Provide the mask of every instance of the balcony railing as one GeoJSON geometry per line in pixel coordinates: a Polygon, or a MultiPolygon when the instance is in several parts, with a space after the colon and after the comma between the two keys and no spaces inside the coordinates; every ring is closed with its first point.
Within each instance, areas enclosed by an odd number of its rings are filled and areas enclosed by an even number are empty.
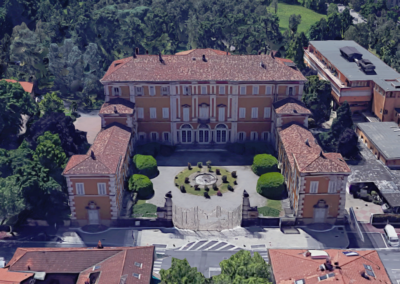
{"type": "Polygon", "coordinates": [[[210,118],[198,118],[198,123],[202,124],[206,124],[210,123],[210,118]]]}

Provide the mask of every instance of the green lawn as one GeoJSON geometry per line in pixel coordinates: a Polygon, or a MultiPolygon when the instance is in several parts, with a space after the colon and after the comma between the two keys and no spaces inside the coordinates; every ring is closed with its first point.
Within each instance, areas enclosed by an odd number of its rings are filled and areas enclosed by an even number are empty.
{"type": "Polygon", "coordinates": [[[282,209],[280,200],[274,200],[268,199],[266,203],[266,206],[260,207],[258,207],[258,210],[261,215],[271,217],[279,217],[280,213],[280,212],[282,209]]]}
{"type": "MultiPolygon", "coordinates": [[[[289,19],[290,15],[295,14],[301,14],[301,22],[298,28],[298,33],[303,32],[307,32],[311,25],[318,21],[322,18],[327,18],[327,16],[313,11],[302,6],[298,5],[291,5],[279,2],[278,7],[277,15],[280,19],[279,23],[282,34],[289,26],[289,19]]],[[[272,7],[268,9],[272,12],[272,7]]]]}
{"type": "Polygon", "coordinates": [[[143,200],[138,200],[138,201],[133,207],[132,217],[157,217],[157,213],[156,215],[157,210],[157,206],[149,203],[144,203],[147,201],[143,200]]]}
{"type": "MultiPolygon", "coordinates": [[[[205,191],[202,187],[200,190],[196,190],[189,184],[185,184],[185,178],[190,176],[192,173],[199,172],[209,172],[207,166],[203,166],[201,169],[194,165],[191,170],[187,169],[184,170],[176,176],[175,181],[174,179],[175,184],[179,190],[181,185],[185,186],[186,193],[189,193],[194,195],[203,196],[205,191]]],[[[235,186],[233,182],[237,179],[232,177],[230,172],[220,167],[216,167],[212,166],[210,171],[214,172],[218,168],[220,171],[220,176],[227,175],[227,183],[222,183],[218,188],[221,193],[228,192],[228,185],[235,186]]],[[[209,195],[211,196],[217,194],[217,190],[215,190],[209,185],[209,195]]]]}

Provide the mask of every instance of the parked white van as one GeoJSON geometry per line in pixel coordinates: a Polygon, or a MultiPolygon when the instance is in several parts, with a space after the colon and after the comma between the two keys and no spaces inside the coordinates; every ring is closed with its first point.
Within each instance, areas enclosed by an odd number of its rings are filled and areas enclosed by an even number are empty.
{"type": "Polygon", "coordinates": [[[397,247],[399,246],[399,239],[397,234],[393,226],[389,224],[385,226],[384,231],[385,237],[387,241],[387,242],[390,246],[397,247]]]}

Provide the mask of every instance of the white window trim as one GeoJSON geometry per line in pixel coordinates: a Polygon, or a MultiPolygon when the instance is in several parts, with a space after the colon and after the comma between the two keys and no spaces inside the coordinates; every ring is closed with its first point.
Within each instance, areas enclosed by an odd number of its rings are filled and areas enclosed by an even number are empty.
{"type": "Polygon", "coordinates": [[[258,119],[258,107],[252,107],[251,112],[251,118],[254,119],[258,119]],[[257,111],[254,111],[255,110],[257,111]]]}
{"type": "Polygon", "coordinates": [[[219,95],[225,95],[226,93],[226,86],[219,86],[219,95]],[[221,92],[221,90],[223,87],[223,92],[221,92]]]}
{"type": "Polygon", "coordinates": [[[271,107],[264,107],[264,118],[270,118],[271,116],[271,107]]]}
{"type": "Polygon", "coordinates": [[[286,92],[286,96],[289,96],[289,88],[293,88],[293,92],[291,96],[296,96],[297,94],[295,92],[295,86],[297,85],[287,85],[286,92]]]}
{"type": "Polygon", "coordinates": [[[270,140],[270,132],[266,131],[265,131],[261,133],[261,139],[264,141],[268,141],[270,140]],[[267,139],[265,140],[264,137],[265,134],[267,134],[267,139]]]}
{"type": "Polygon", "coordinates": [[[85,195],[84,183],[75,183],[76,195],[85,195]],[[79,191],[78,188],[82,189],[82,192],[79,191]],[[80,187],[77,186],[79,185],[80,187]]]}
{"type": "Polygon", "coordinates": [[[206,95],[207,93],[207,86],[201,86],[201,93],[202,95],[206,95]]]}
{"type": "Polygon", "coordinates": [[[165,119],[169,119],[169,108],[162,108],[162,117],[165,119]]]}
{"type": "Polygon", "coordinates": [[[253,85],[252,92],[253,90],[253,95],[258,95],[259,93],[259,86],[257,85],[253,85]]]}
{"type": "Polygon", "coordinates": [[[265,88],[265,94],[268,95],[272,95],[273,91],[273,86],[271,85],[266,85],[265,88]],[[270,88],[270,93],[268,93],[268,88],[270,88]]]}
{"type": "Polygon", "coordinates": [[[149,109],[150,115],[150,119],[157,119],[157,108],[153,107],[150,107],[149,109]]]}
{"type": "Polygon", "coordinates": [[[149,86],[149,95],[151,96],[155,96],[156,94],[156,90],[155,86],[149,86]],[[152,91],[153,89],[153,93],[152,95],[152,91]]]}
{"type": "Polygon", "coordinates": [[[158,141],[158,132],[150,132],[150,137],[151,141],[158,141]],[[155,134],[156,138],[154,140],[153,138],[153,134],[155,134]]]}
{"type": "Polygon", "coordinates": [[[251,131],[250,136],[251,141],[257,141],[258,139],[258,133],[255,131],[251,131]]]}
{"type": "Polygon", "coordinates": [[[144,119],[144,108],[137,108],[137,118],[140,119],[144,119]]]}
{"type": "Polygon", "coordinates": [[[171,133],[169,132],[162,132],[162,138],[164,142],[170,142],[171,137],[171,133]],[[165,134],[168,134],[168,140],[165,139],[165,134]]]}
{"type": "Polygon", "coordinates": [[[240,132],[238,132],[237,135],[237,141],[241,142],[245,142],[246,140],[246,132],[242,131],[240,132]],[[243,133],[243,140],[240,140],[239,138],[241,133],[242,135],[243,133]]]}
{"type": "Polygon", "coordinates": [[[240,95],[246,95],[247,90],[247,86],[245,85],[241,85],[240,88],[240,95]],[[242,92],[242,88],[244,88],[244,93],[242,92]]]}
{"type": "Polygon", "coordinates": [[[191,89],[189,85],[183,85],[183,95],[190,95],[191,91],[191,89]]]}
{"type": "Polygon", "coordinates": [[[311,194],[315,194],[318,193],[318,189],[319,183],[318,181],[310,181],[310,190],[309,190],[311,194]]]}
{"type": "Polygon", "coordinates": [[[186,122],[189,122],[190,120],[190,108],[188,107],[183,107],[182,114],[182,120],[186,122]],[[185,117],[185,115],[187,112],[187,117],[185,117]]]}
{"type": "Polygon", "coordinates": [[[218,121],[225,121],[226,112],[225,111],[225,107],[219,107],[218,110],[218,121]],[[222,115],[223,113],[223,117],[222,115]]]}
{"type": "Polygon", "coordinates": [[[337,193],[336,184],[338,184],[334,181],[330,180],[329,182],[328,189],[328,193],[337,193]]]}
{"type": "Polygon", "coordinates": [[[170,94],[170,90],[169,86],[162,86],[161,89],[161,94],[164,96],[166,96],[170,94]],[[163,89],[166,88],[166,90],[163,89]]]}
{"type": "Polygon", "coordinates": [[[121,87],[117,86],[112,86],[112,92],[113,96],[121,97],[122,95],[121,91],[121,87]],[[117,96],[115,93],[115,88],[117,88],[119,93],[117,96]]]}
{"type": "Polygon", "coordinates": [[[246,108],[239,108],[239,119],[245,119],[246,117],[246,108]],[[241,109],[244,109],[243,116],[241,116],[241,109]]]}
{"type": "Polygon", "coordinates": [[[232,87],[232,94],[233,94],[237,95],[239,92],[239,86],[235,85],[233,86],[232,87]]]}
{"type": "Polygon", "coordinates": [[[196,132],[192,130],[194,129],[186,128],[185,129],[181,129],[179,135],[180,133],[180,143],[185,144],[190,144],[194,143],[194,133],[196,132]],[[191,132],[190,137],[191,135],[191,141],[189,142],[183,142],[182,135],[183,137],[183,131],[191,132]]]}
{"type": "Polygon", "coordinates": [[[97,183],[98,193],[98,195],[107,195],[106,183],[97,183]],[[104,193],[101,192],[102,187],[102,185],[104,189],[104,193]]]}
{"type": "Polygon", "coordinates": [[[138,96],[143,96],[144,94],[144,87],[142,86],[135,86],[135,94],[138,96]],[[139,93],[138,88],[140,88],[140,92],[139,93]]]}

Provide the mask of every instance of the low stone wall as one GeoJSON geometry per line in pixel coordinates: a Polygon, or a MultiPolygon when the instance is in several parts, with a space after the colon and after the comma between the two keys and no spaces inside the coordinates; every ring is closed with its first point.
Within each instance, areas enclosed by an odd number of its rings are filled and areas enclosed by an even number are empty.
{"type": "Polygon", "coordinates": [[[160,227],[165,228],[174,227],[174,225],[171,220],[155,219],[157,218],[152,219],[148,218],[133,218],[129,219],[118,219],[112,222],[111,225],[113,227],[152,227],[150,228],[160,227]]]}
{"type": "Polygon", "coordinates": [[[388,213],[384,214],[372,214],[371,216],[370,223],[374,226],[380,227],[384,227],[385,225],[390,224],[394,226],[395,227],[400,227],[400,214],[388,213]]]}
{"type": "Polygon", "coordinates": [[[265,227],[278,228],[280,224],[280,218],[256,218],[252,219],[243,219],[240,226],[245,227],[260,226],[265,227]]]}

